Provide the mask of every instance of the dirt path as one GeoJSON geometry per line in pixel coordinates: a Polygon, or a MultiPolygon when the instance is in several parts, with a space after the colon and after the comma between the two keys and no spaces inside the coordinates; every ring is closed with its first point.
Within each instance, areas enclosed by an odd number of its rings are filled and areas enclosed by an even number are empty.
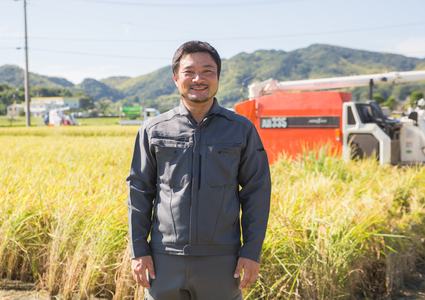
{"type": "Polygon", "coordinates": [[[34,284],[30,283],[25,283],[18,281],[14,281],[0,280],[0,300],[16,300],[20,299],[24,300],[48,300],[50,299],[47,293],[35,291],[34,288],[34,284]]]}
{"type": "MultiPolygon", "coordinates": [[[[49,300],[50,298],[46,292],[39,291],[35,291],[34,284],[30,283],[25,283],[18,281],[14,281],[0,280],[0,300],[49,300]]],[[[421,288],[421,291],[408,289],[403,292],[393,296],[380,299],[381,300],[425,300],[425,290],[421,288]]],[[[94,297],[89,300],[105,300],[102,298],[96,298],[94,297]]],[[[416,284],[412,284],[413,287],[417,286],[416,284]]]]}
{"type": "MultiPolygon", "coordinates": [[[[48,293],[43,291],[36,291],[34,283],[26,283],[18,281],[13,281],[1,279],[0,282],[0,300],[50,300],[48,293]]],[[[90,297],[89,300],[105,300],[105,298],[90,297]]],[[[75,300],[79,300],[76,297],[75,300]]],[[[62,298],[58,297],[59,300],[62,298]]]]}

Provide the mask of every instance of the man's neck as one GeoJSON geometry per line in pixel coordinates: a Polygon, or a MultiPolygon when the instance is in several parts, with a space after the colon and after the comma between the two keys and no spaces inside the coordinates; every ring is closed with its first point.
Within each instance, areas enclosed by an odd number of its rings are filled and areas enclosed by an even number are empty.
{"type": "Polygon", "coordinates": [[[183,99],[183,103],[190,113],[192,117],[193,117],[197,124],[201,123],[204,118],[211,108],[213,104],[213,99],[203,103],[196,103],[183,99]]]}

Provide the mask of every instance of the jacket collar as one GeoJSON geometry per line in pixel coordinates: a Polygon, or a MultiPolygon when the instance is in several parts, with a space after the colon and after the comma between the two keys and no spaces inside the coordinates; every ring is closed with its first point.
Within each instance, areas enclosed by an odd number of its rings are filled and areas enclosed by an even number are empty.
{"type": "MultiPolygon", "coordinates": [[[[211,107],[209,111],[206,115],[205,117],[209,117],[208,116],[217,114],[219,112],[220,106],[218,103],[217,99],[214,97],[212,106],[211,107]]],[[[190,112],[188,110],[184,104],[182,99],[180,102],[179,109],[179,111],[180,115],[185,116],[191,116],[190,112]]]]}

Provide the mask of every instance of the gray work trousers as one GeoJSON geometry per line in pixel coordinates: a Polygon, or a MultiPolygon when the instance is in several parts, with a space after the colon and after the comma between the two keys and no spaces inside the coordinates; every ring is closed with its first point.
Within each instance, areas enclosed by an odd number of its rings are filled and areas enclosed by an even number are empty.
{"type": "Polygon", "coordinates": [[[242,294],[239,288],[240,279],[235,279],[234,274],[237,263],[237,256],[232,255],[202,256],[186,256],[162,254],[152,254],[156,276],[156,280],[150,280],[151,288],[145,290],[145,300],[242,300],[242,294]]]}

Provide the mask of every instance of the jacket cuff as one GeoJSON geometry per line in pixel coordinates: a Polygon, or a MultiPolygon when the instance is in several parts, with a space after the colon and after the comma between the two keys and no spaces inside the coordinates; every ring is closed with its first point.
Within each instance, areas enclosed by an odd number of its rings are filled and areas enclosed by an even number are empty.
{"type": "Polygon", "coordinates": [[[262,246],[252,245],[246,244],[241,247],[240,254],[239,256],[245,258],[255,261],[259,263],[260,263],[261,254],[262,246]]]}
{"type": "Polygon", "coordinates": [[[131,259],[132,259],[143,256],[151,255],[151,250],[149,245],[148,242],[144,241],[140,242],[134,243],[132,243],[130,247],[131,253],[131,259]]]}

